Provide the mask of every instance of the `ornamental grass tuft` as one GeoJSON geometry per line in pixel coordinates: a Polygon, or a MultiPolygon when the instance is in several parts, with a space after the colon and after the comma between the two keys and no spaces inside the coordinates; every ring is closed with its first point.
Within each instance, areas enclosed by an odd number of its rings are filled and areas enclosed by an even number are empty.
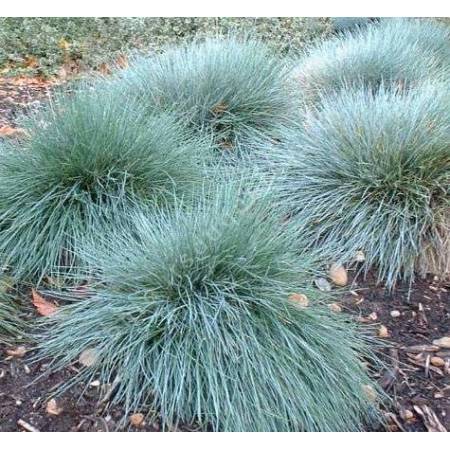
{"type": "Polygon", "coordinates": [[[170,206],[174,198],[192,194],[199,183],[203,183],[205,162],[211,146],[198,140],[192,140],[189,132],[170,115],[150,116],[131,101],[121,103],[107,92],[81,91],[71,97],[63,96],[52,106],[40,112],[25,123],[30,137],[19,144],[4,144],[0,164],[0,256],[3,263],[14,277],[38,282],[64,265],[70,272],[76,265],[73,256],[74,242],[82,236],[101,234],[97,220],[106,212],[112,217],[128,214],[130,209],[150,204],[170,206]]]}
{"type": "Polygon", "coordinates": [[[291,120],[294,109],[288,87],[289,66],[287,62],[273,53],[262,41],[227,37],[206,40],[169,48],[165,53],[148,58],[142,58],[134,62],[129,69],[119,72],[118,89],[128,97],[134,97],[151,111],[155,109],[175,113],[195,130],[212,136],[214,140],[225,152],[234,150],[233,155],[245,148],[245,143],[256,135],[272,137],[276,134],[278,127],[286,124],[291,120]]]}
{"type": "Polygon", "coordinates": [[[382,89],[375,96],[366,90],[352,91],[322,98],[320,111],[311,112],[305,121],[304,128],[285,137],[283,144],[273,148],[268,162],[266,149],[260,159],[267,172],[276,173],[272,185],[284,210],[296,222],[303,245],[317,246],[325,257],[350,261],[358,251],[365,254],[364,269],[377,268],[379,280],[392,288],[401,277],[412,280],[416,271],[423,274],[431,272],[439,276],[449,273],[450,263],[449,219],[450,141],[450,92],[446,84],[427,83],[420,88],[405,94],[382,89]]]}
{"type": "Polygon", "coordinates": [[[316,103],[322,94],[339,92],[363,85],[375,91],[382,85],[392,86],[394,90],[411,88],[430,78],[437,78],[447,80],[450,75],[450,31],[449,27],[434,20],[418,19],[384,19],[379,23],[375,23],[342,33],[333,39],[321,42],[299,61],[298,67],[293,71],[293,77],[303,98],[309,103],[316,103]]]}
{"type": "Polygon", "coordinates": [[[125,406],[125,417],[135,411],[158,414],[165,427],[194,423],[202,429],[221,431],[335,431],[362,430],[366,422],[378,418],[372,394],[377,390],[372,385],[361,358],[370,356],[366,338],[357,333],[356,324],[345,316],[333,313],[324,303],[324,293],[312,287],[316,270],[310,256],[292,253],[291,236],[264,202],[257,203],[227,187],[223,193],[201,202],[187,212],[178,208],[152,217],[141,213],[135,217],[133,232],[127,227],[115,229],[113,240],[106,236],[99,242],[85,243],[84,256],[97,269],[96,276],[87,289],[89,296],[80,301],[76,291],[63,294],[65,301],[72,300],[55,315],[45,319],[39,345],[42,357],[50,357],[53,362],[51,370],[58,369],[86,354],[94,355],[94,362],[77,375],[85,380],[100,379],[102,383],[114,383],[115,391],[109,402],[125,406]]]}

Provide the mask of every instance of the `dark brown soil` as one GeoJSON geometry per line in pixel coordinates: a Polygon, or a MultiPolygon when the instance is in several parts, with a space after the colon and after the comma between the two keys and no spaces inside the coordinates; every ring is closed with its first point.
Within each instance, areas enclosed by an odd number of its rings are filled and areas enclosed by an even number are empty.
{"type": "Polygon", "coordinates": [[[102,408],[98,407],[99,387],[91,386],[83,393],[85,387],[79,384],[72,388],[63,395],[58,397],[52,397],[50,393],[60,384],[74,376],[74,368],[69,368],[61,372],[52,374],[32,383],[41,373],[42,365],[38,364],[27,366],[23,359],[12,358],[0,362],[0,414],[0,431],[28,431],[21,425],[23,421],[40,431],[124,431],[128,430],[141,431],[159,431],[160,427],[157,422],[152,423],[144,422],[141,427],[132,427],[128,424],[120,427],[118,423],[123,417],[123,412],[116,408],[105,414],[102,408]],[[53,411],[58,412],[58,416],[50,414],[46,411],[48,403],[52,398],[56,403],[56,407],[53,411]]]}
{"type": "MultiPolygon", "coordinates": [[[[381,287],[377,287],[373,280],[369,279],[359,285],[355,283],[356,292],[345,297],[342,303],[343,310],[355,315],[357,320],[366,323],[375,324],[379,334],[382,326],[387,328],[388,337],[380,339],[387,344],[381,349],[388,368],[380,374],[378,381],[394,401],[387,415],[390,423],[387,427],[392,431],[433,431],[437,428],[441,431],[450,430],[450,349],[440,349],[436,351],[420,351],[412,346],[424,345],[431,346],[434,340],[450,335],[450,290],[445,283],[429,280],[419,280],[409,290],[409,286],[399,287],[392,293],[388,293],[381,287]],[[444,366],[435,366],[439,361],[444,366]]],[[[430,347],[423,350],[434,350],[430,347]]]]}

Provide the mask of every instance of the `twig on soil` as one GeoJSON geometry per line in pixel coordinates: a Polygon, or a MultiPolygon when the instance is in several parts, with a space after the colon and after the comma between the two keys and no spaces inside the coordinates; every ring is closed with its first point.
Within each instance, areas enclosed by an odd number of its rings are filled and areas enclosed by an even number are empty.
{"type": "Polygon", "coordinates": [[[425,405],[421,407],[414,405],[413,408],[422,418],[425,426],[429,432],[447,432],[446,428],[442,424],[433,410],[429,407],[425,405]]]}
{"type": "Polygon", "coordinates": [[[30,424],[22,419],[19,419],[17,422],[18,425],[26,431],[31,432],[40,432],[40,430],[30,424]]]}

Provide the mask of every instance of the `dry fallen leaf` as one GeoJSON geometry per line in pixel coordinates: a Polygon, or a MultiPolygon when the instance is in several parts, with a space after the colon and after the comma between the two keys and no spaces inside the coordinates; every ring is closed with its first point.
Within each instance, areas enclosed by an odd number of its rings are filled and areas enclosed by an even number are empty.
{"type": "Polygon", "coordinates": [[[17,358],[20,358],[24,357],[27,351],[28,350],[24,347],[26,346],[17,346],[19,347],[8,349],[6,351],[7,355],[17,358]]]}
{"type": "Polygon", "coordinates": [[[39,314],[43,316],[49,316],[57,312],[58,308],[55,304],[46,300],[40,295],[39,295],[35,289],[32,289],[32,302],[33,304],[36,308],[39,314]]]}
{"type": "Polygon", "coordinates": [[[105,63],[101,63],[98,68],[99,72],[103,75],[109,75],[112,73],[112,69],[109,65],[105,63]]]}
{"type": "Polygon", "coordinates": [[[63,51],[67,51],[68,50],[70,46],[69,42],[68,42],[63,38],[61,38],[58,43],[58,47],[62,49],[63,51]]]}
{"type": "Polygon", "coordinates": [[[387,327],[381,324],[378,330],[378,337],[382,338],[386,338],[390,335],[389,334],[387,327]]]}
{"type": "Polygon", "coordinates": [[[129,64],[127,55],[123,54],[122,54],[118,56],[116,62],[117,64],[120,68],[124,68],[128,67],[129,64]]]}
{"type": "Polygon", "coordinates": [[[348,282],[348,277],[347,272],[343,265],[337,263],[333,263],[330,268],[329,271],[329,276],[333,283],[337,285],[338,286],[346,286],[348,282]]]}
{"type": "Polygon", "coordinates": [[[49,400],[46,406],[46,410],[47,414],[56,416],[62,413],[63,409],[62,407],[59,407],[55,399],[50,399],[52,400],[49,400]]]}
{"type": "Polygon", "coordinates": [[[21,137],[27,135],[27,133],[24,129],[20,128],[16,128],[6,125],[1,127],[0,128],[0,137],[21,137]]]}
{"type": "Polygon", "coordinates": [[[378,316],[376,312],[375,311],[373,312],[372,313],[368,315],[368,319],[373,320],[371,321],[376,321],[378,318],[378,316]]]}
{"type": "Polygon", "coordinates": [[[307,308],[309,304],[309,300],[306,295],[297,293],[294,293],[289,296],[289,301],[297,307],[302,308],[307,308]]]}
{"type": "Polygon", "coordinates": [[[138,427],[139,427],[143,424],[144,420],[144,415],[141,413],[135,413],[130,416],[130,422],[133,426],[138,427]]]}
{"type": "Polygon", "coordinates": [[[31,56],[27,56],[25,60],[25,67],[30,68],[35,68],[39,66],[39,62],[37,58],[35,56],[29,55],[31,56]]]}
{"type": "Polygon", "coordinates": [[[98,353],[97,349],[93,348],[86,348],[80,355],[78,361],[80,364],[86,367],[90,367],[94,365],[96,362],[98,357],[98,353]]]}

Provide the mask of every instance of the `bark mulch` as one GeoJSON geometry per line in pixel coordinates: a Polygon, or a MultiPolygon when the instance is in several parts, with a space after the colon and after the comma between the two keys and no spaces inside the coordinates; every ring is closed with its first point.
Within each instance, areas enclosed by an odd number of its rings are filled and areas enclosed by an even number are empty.
{"type": "Polygon", "coordinates": [[[378,336],[387,336],[379,340],[387,344],[380,349],[388,368],[378,375],[378,381],[385,391],[392,397],[393,403],[387,413],[389,431],[450,431],[450,348],[439,347],[432,342],[450,335],[450,285],[430,279],[416,281],[412,287],[400,286],[391,294],[368,278],[362,283],[356,285],[353,294],[346,295],[342,302],[343,311],[354,315],[356,320],[374,325],[378,336]]]}

